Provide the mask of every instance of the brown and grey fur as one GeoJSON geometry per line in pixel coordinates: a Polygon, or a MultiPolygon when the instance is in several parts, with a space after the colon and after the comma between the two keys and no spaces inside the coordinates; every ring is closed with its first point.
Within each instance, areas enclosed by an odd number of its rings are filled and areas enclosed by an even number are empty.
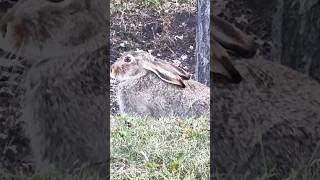
{"type": "MultiPolygon", "coordinates": [[[[122,81],[118,84],[117,91],[117,99],[120,109],[122,115],[125,114],[158,117],[178,117],[182,118],[193,117],[198,117],[202,115],[209,115],[209,106],[210,92],[209,87],[190,79],[190,76],[180,68],[174,66],[159,59],[144,51],[130,51],[121,56],[111,67],[111,76],[122,81]],[[152,70],[147,69],[146,70],[142,64],[146,62],[153,64],[158,67],[158,63],[165,64],[162,68],[169,71],[176,72],[169,67],[177,68],[177,75],[177,81],[170,79],[165,80],[160,76],[152,70]],[[128,55],[132,56],[138,63],[134,63],[128,66],[122,61],[128,55]],[[179,73],[185,74],[180,76],[179,73]],[[179,83],[180,79],[182,83],[179,83]]],[[[160,75],[163,72],[160,68],[160,75]]]]}
{"type": "Polygon", "coordinates": [[[234,65],[243,77],[243,81],[239,84],[222,83],[211,87],[211,124],[212,122],[211,136],[215,139],[211,151],[212,159],[215,163],[213,171],[216,176],[225,179],[258,179],[262,177],[266,174],[271,175],[270,179],[283,179],[288,176],[291,172],[299,172],[303,166],[308,168],[304,170],[314,170],[314,179],[320,179],[318,160],[320,156],[318,147],[320,136],[320,86],[318,82],[310,79],[302,74],[282,65],[259,58],[255,58],[251,60],[241,61],[235,61],[234,65]]]}
{"type": "Polygon", "coordinates": [[[33,154],[36,170],[42,174],[48,172],[51,168],[75,173],[82,168],[96,166],[91,169],[101,175],[108,170],[103,168],[107,157],[108,148],[107,119],[105,91],[105,71],[103,56],[106,48],[104,35],[106,26],[105,13],[105,2],[97,0],[68,0],[57,2],[30,0],[21,0],[1,18],[0,25],[0,47],[5,50],[16,54],[26,59],[31,66],[27,71],[21,85],[25,92],[25,97],[22,103],[22,113],[21,120],[26,122],[26,132],[30,140],[30,144],[33,154]]]}

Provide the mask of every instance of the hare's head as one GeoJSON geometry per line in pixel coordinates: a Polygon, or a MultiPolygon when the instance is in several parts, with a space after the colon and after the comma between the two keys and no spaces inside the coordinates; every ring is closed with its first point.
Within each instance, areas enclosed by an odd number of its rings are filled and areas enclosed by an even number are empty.
{"type": "Polygon", "coordinates": [[[97,41],[104,38],[94,38],[101,34],[106,26],[104,9],[107,7],[102,3],[105,1],[93,0],[19,0],[17,4],[6,13],[2,17],[0,21],[0,47],[5,50],[11,52],[16,53],[27,58],[34,59],[41,59],[55,56],[55,58],[68,53],[87,50],[103,43],[103,41],[99,42],[97,41]]]}
{"type": "Polygon", "coordinates": [[[178,67],[166,62],[160,60],[156,58],[150,54],[144,51],[130,51],[123,54],[111,67],[110,75],[111,77],[121,81],[136,79],[145,75],[149,72],[156,73],[157,77],[166,82],[172,84],[182,87],[186,87],[182,80],[186,80],[190,79],[190,74],[178,67]]]}
{"type": "Polygon", "coordinates": [[[214,80],[218,77],[225,77],[233,83],[239,83],[242,81],[242,77],[235,67],[233,65],[231,61],[231,57],[229,53],[246,58],[249,58],[254,56],[256,52],[256,46],[253,40],[247,36],[240,30],[228,22],[216,16],[213,16],[213,26],[210,33],[211,37],[210,42],[212,50],[211,57],[211,71],[213,74],[214,80]]]}

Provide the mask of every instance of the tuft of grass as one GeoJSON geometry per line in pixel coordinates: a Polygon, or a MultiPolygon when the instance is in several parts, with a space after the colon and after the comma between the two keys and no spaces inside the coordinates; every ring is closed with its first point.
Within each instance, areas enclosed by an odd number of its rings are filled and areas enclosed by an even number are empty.
{"type": "Polygon", "coordinates": [[[120,117],[111,117],[111,179],[209,179],[210,167],[210,161],[209,118],[203,117],[195,119],[183,119],[165,118],[159,119],[132,117],[120,117]]]}

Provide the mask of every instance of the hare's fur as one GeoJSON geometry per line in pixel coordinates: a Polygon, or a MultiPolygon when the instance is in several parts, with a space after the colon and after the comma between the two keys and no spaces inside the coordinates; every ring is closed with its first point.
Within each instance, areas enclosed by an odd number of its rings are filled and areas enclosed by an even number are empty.
{"type": "Polygon", "coordinates": [[[184,81],[187,87],[183,88],[164,82],[160,79],[152,72],[148,72],[145,76],[135,79],[122,82],[117,86],[117,97],[121,113],[122,114],[134,114],[146,116],[159,117],[179,117],[183,118],[190,117],[198,117],[202,115],[209,115],[209,109],[210,89],[206,86],[193,80],[184,81]]]}
{"type": "Polygon", "coordinates": [[[274,178],[279,179],[289,174],[292,168],[296,169],[305,165],[310,161],[320,138],[319,130],[320,124],[320,85],[302,74],[281,65],[256,58],[252,60],[235,61],[235,66],[243,76],[244,80],[239,84],[213,84],[211,88],[212,92],[211,101],[211,120],[212,126],[211,133],[215,140],[212,150],[213,160],[216,164],[214,171],[218,171],[221,176],[230,176],[234,178],[241,178],[246,174],[248,179],[253,179],[265,172],[264,163],[267,163],[270,168],[276,168],[269,173],[275,173],[274,178]],[[235,167],[232,171],[228,168],[235,167]]]}

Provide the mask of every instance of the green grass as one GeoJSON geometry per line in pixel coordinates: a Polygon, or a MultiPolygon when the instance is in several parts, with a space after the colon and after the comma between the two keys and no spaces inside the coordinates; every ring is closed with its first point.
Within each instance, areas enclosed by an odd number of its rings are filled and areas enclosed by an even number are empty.
{"type": "MultiPolygon", "coordinates": [[[[119,179],[123,180],[128,179],[140,180],[151,179],[169,179],[167,180],[190,179],[209,179],[210,164],[209,139],[209,122],[208,118],[189,119],[157,119],[130,117],[111,117],[111,160],[110,165],[111,179],[115,180],[119,179]]],[[[14,174],[6,172],[0,170],[0,179],[3,180],[95,180],[95,178],[89,175],[83,170],[82,174],[77,176],[72,176],[58,172],[52,172],[43,176],[36,174],[14,174]]]]}
{"type": "MultiPolygon", "coordinates": [[[[149,179],[160,180],[177,180],[184,179],[189,180],[194,179],[205,180],[209,179],[210,164],[209,139],[209,123],[208,118],[188,119],[158,119],[131,117],[111,117],[111,160],[110,164],[111,180],[123,180],[130,179],[145,180],[149,179]]],[[[85,172],[78,176],[71,176],[57,172],[54,172],[44,176],[37,175],[13,174],[0,170],[0,180],[96,180],[85,172]]],[[[314,174],[319,174],[319,170],[312,167],[319,162],[318,158],[312,156],[306,164],[301,164],[301,167],[292,171],[288,177],[281,180],[317,180],[314,174]]],[[[254,180],[267,180],[274,175],[272,169],[266,169],[267,172],[254,180]]],[[[217,175],[217,180],[224,180],[229,178],[222,178],[217,175]]],[[[315,151],[315,155],[320,146],[319,144],[315,151]]],[[[246,178],[240,178],[245,180],[246,178]]]]}
{"type": "Polygon", "coordinates": [[[210,164],[209,137],[209,122],[208,118],[189,119],[182,120],[174,119],[159,119],[128,117],[111,117],[111,179],[168,179],[172,180],[179,179],[209,179],[210,164]]]}

